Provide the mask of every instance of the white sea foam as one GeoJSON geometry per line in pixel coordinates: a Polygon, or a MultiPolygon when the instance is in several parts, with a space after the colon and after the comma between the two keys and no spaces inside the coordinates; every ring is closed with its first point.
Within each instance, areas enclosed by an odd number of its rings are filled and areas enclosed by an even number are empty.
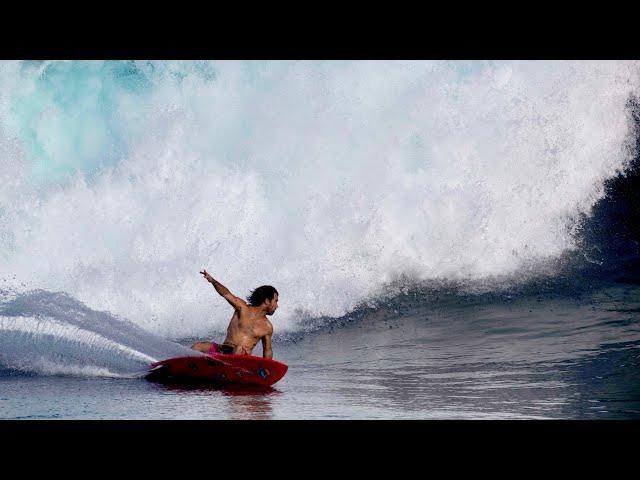
{"type": "Polygon", "coordinates": [[[197,336],[226,326],[230,308],[197,273],[204,267],[239,296],[264,283],[279,289],[281,308],[273,318],[279,331],[296,330],[298,314],[340,316],[402,274],[416,278],[477,279],[517,272],[522,265],[552,258],[576,246],[573,221],[603,196],[603,182],[623,170],[631,157],[629,143],[633,133],[626,102],[638,91],[638,64],[631,62],[490,62],[470,64],[451,62],[176,62],[137,63],[137,82],[125,84],[109,63],[56,63],[31,65],[3,62],[0,82],[0,277],[14,289],[40,288],[67,292],[93,308],[110,311],[150,331],[169,337],[197,336]]]}
{"type": "Polygon", "coordinates": [[[43,374],[62,374],[88,376],[102,376],[119,377],[136,372],[143,372],[148,365],[157,359],[101,335],[49,317],[8,317],[0,316],[0,365],[18,370],[33,371],[43,374]]]}

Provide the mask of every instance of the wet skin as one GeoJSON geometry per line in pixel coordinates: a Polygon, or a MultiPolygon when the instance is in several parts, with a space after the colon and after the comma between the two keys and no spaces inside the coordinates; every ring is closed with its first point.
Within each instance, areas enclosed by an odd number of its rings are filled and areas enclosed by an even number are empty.
{"type": "MultiPolygon", "coordinates": [[[[229,302],[235,310],[229,324],[226,337],[223,344],[232,347],[234,354],[250,355],[258,342],[262,341],[264,358],[273,358],[271,338],[273,333],[273,327],[267,316],[273,315],[278,307],[278,294],[276,293],[272,299],[268,299],[258,306],[249,305],[242,299],[234,295],[225,287],[203,270],[201,273],[207,281],[211,283],[219,294],[229,302]]],[[[195,342],[191,348],[207,354],[214,342],[195,342]]]]}

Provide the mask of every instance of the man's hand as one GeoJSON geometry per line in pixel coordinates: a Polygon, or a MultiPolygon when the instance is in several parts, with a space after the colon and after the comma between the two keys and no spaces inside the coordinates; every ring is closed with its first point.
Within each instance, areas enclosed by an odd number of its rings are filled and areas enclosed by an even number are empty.
{"type": "Polygon", "coordinates": [[[224,297],[239,313],[242,309],[248,307],[245,301],[233,295],[226,287],[216,280],[211,277],[207,271],[204,269],[199,273],[203,275],[206,280],[212,284],[217,293],[223,297],[224,297]]]}
{"type": "Polygon", "coordinates": [[[207,281],[213,284],[214,279],[212,278],[208,272],[204,269],[199,273],[202,274],[207,281]]]}

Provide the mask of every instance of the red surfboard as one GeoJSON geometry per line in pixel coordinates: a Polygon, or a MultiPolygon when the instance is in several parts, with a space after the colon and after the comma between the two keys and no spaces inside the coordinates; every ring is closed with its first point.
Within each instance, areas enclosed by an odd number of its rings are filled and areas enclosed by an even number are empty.
{"type": "Polygon", "coordinates": [[[270,386],[274,384],[284,376],[288,369],[287,365],[272,359],[248,355],[214,353],[212,354],[172,358],[151,364],[146,378],[152,380],[182,380],[203,381],[222,384],[244,384],[270,386]]]}

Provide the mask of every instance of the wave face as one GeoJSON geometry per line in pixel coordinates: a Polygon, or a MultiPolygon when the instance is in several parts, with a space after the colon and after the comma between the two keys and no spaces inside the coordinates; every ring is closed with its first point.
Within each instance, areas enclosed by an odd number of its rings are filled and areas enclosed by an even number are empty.
{"type": "MultiPolygon", "coordinates": [[[[516,284],[525,274],[556,275],[554,259],[582,248],[581,224],[605,195],[607,182],[628,169],[635,151],[635,127],[629,102],[638,92],[638,62],[367,62],[1,62],[0,67],[0,277],[5,289],[20,295],[35,289],[64,292],[92,309],[110,312],[164,338],[194,337],[225,328],[230,309],[197,273],[204,267],[239,296],[262,284],[274,284],[281,294],[278,329],[293,332],[305,328],[300,319],[341,316],[375,296],[392,282],[480,282],[503,277],[516,284]]],[[[21,333],[20,315],[3,318],[3,327],[21,333]]]]}

